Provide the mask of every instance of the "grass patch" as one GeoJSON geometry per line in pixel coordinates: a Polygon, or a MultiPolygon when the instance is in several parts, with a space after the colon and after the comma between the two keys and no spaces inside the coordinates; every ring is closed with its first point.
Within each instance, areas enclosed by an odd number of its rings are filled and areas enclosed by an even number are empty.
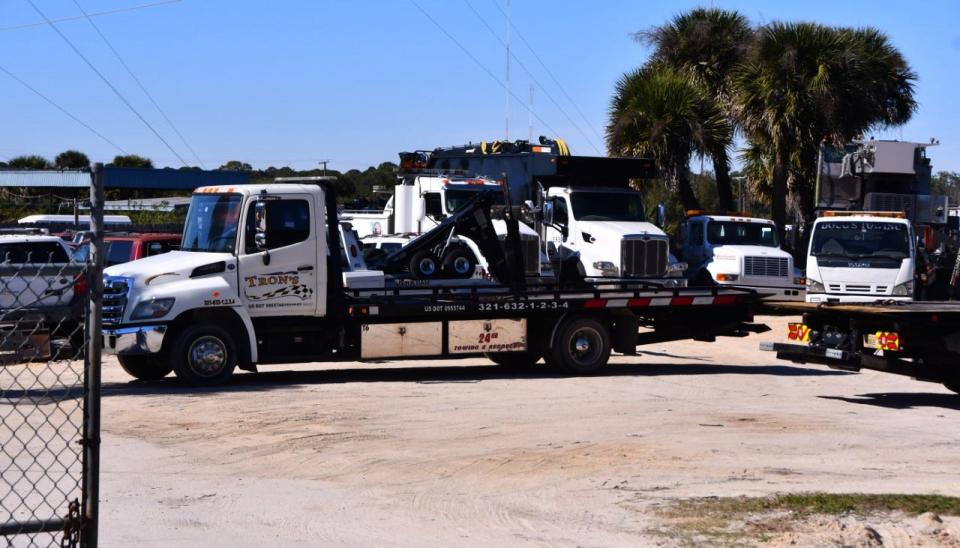
{"type": "Polygon", "coordinates": [[[960,498],[937,495],[870,494],[837,494],[813,492],[754,498],[748,497],[726,497],[678,500],[662,507],[656,512],[671,523],[664,529],[658,529],[658,533],[679,544],[693,546],[705,543],[724,545],[761,544],[778,535],[795,531],[809,517],[818,515],[841,516],[847,515],[864,516],[880,513],[901,512],[908,515],[916,515],[928,512],[949,516],[960,516],[960,498]]]}
{"type": "Polygon", "coordinates": [[[960,498],[940,495],[896,494],[858,494],[798,493],[759,498],[737,497],[683,500],[672,504],[661,513],[668,517],[708,516],[721,519],[734,519],[748,514],[781,511],[787,511],[802,515],[819,514],[834,514],[900,511],[910,515],[932,512],[943,515],[960,516],[960,498]]]}

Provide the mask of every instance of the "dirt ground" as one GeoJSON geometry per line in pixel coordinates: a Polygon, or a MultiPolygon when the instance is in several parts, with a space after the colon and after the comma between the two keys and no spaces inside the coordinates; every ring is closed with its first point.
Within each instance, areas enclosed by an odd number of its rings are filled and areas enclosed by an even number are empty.
{"type": "MultiPolygon", "coordinates": [[[[273,366],[258,374],[239,373],[228,386],[210,390],[182,388],[169,378],[157,383],[131,382],[111,358],[104,363],[101,535],[103,545],[172,546],[531,544],[602,546],[698,543],[708,540],[678,528],[658,510],[676,499],[814,491],[960,494],[960,398],[941,386],[873,372],[854,374],[786,363],[757,348],[760,340],[783,340],[786,318],[759,318],[774,329],[769,333],[711,343],[679,342],[646,346],[639,357],[616,357],[601,375],[567,379],[548,371],[514,373],[477,358],[439,362],[273,366]]],[[[957,518],[889,516],[813,516],[760,537],[775,544],[950,544],[960,538],[957,518]]]]}

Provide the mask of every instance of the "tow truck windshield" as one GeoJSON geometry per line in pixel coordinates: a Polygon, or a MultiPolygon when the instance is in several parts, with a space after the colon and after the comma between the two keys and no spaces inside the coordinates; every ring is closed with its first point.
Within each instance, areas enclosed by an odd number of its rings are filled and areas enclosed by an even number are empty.
{"type": "Polygon", "coordinates": [[[910,238],[907,226],[902,223],[867,221],[830,221],[817,224],[812,237],[811,248],[811,256],[854,258],[878,258],[901,259],[910,257],[910,238]]]}
{"type": "Polygon", "coordinates": [[[573,214],[576,219],[586,221],[612,221],[641,222],[645,220],[641,194],[620,192],[603,193],[599,192],[574,192],[571,196],[573,214]]]}
{"type": "Polygon", "coordinates": [[[716,245],[747,245],[773,247],[779,247],[776,232],[773,225],[738,221],[716,221],[710,220],[707,225],[707,238],[710,243],[716,245]]]}
{"type": "Polygon", "coordinates": [[[238,195],[208,194],[193,195],[186,220],[181,250],[186,251],[213,252],[220,252],[231,253],[235,250],[242,198],[238,195]]]}
{"type": "Polygon", "coordinates": [[[465,206],[476,197],[479,192],[486,191],[492,192],[494,199],[494,204],[499,205],[504,205],[504,199],[503,192],[498,188],[492,188],[488,186],[475,186],[472,188],[455,188],[447,187],[445,191],[445,199],[446,211],[451,214],[456,212],[465,206]]]}

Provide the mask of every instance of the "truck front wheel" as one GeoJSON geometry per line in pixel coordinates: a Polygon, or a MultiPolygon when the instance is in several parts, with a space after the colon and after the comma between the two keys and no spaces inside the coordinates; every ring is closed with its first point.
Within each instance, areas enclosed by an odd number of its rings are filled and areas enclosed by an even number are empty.
{"type": "Polygon", "coordinates": [[[238,362],[236,344],[232,335],[221,327],[210,324],[202,324],[188,327],[177,336],[172,346],[169,357],[173,369],[178,379],[183,383],[194,386],[210,386],[224,383],[231,377],[238,362]]]}
{"type": "Polygon", "coordinates": [[[172,365],[158,356],[147,355],[145,356],[118,356],[118,360],[124,371],[136,379],[145,380],[158,380],[163,378],[170,373],[173,369],[172,365]]]}
{"type": "Polygon", "coordinates": [[[570,318],[563,322],[558,329],[556,337],[548,354],[548,360],[550,364],[571,372],[579,374],[591,373],[601,368],[607,363],[611,350],[610,336],[607,328],[597,320],[586,317],[570,318]]]}

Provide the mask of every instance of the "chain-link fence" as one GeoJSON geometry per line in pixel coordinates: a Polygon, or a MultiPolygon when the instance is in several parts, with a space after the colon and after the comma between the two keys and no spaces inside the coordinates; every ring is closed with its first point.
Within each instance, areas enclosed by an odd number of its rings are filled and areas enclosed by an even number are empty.
{"type": "MultiPolygon", "coordinates": [[[[0,535],[8,546],[92,545],[96,543],[96,499],[99,444],[99,295],[101,269],[91,260],[81,263],[73,260],[70,246],[60,237],[35,231],[0,231],[0,535]]],[[[102,238],[102,207],[98,207],[92,223],[97,240],[102,238]]],[[[102,189],[91,194],[102,196],[102,189]]]]}

